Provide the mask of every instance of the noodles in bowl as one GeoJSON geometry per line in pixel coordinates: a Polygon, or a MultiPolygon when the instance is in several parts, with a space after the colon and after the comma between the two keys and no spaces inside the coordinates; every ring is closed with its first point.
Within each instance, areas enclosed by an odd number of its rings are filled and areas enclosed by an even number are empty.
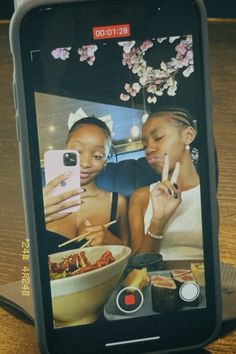
{"type": "Polygon", "coordinates": [[[49,270],[51,278],[51,290],[53,311],[53,315],[55,327],[61,327],[92,323],[98,319],[106,302],[118,283],[127,264],[128,258],[131,252],[129,247],[117,245],[108,245],[83,248],[83,252],[74,250],[56,253],[49,256],[49,270]]]}

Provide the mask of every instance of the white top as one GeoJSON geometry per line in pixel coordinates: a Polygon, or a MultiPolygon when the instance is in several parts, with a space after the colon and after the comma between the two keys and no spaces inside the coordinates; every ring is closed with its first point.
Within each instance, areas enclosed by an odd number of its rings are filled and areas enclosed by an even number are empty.
{"type": "MultiPolygon", "coordinates": [[[[197,259],[203,259],[202,223],[201,212],[200,185],[199,185],[189,190],[181,193],[181,197],[182,201],[166,225],[163,231],[164,238],[160,242],[160,249],[159,253],[162,254],[164,260],[197,259]]],[[[151,200],[149,197],[149,201],[144,218],[144,229],[146,234],[153,213],[151,200]]],[[[156,183],[150,185],[150,192],[156,184],[156,183]]]]}

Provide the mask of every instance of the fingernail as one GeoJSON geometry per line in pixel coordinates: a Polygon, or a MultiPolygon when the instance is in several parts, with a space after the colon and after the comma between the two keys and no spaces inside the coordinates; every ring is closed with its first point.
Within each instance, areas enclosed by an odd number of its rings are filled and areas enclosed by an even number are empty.
{"type": "Polygon", "coordinates": [[[174,191],[173,197],[176,199],[177,199],[177,195],[174,191]]]}
{"type": "Polygon", "coordinates": [[[172,194],[172,193],[170,189],[168,187],[168,192],[171,196],[172,194]]]}
{"type": "Polygon", "coordinates": [[[178,189],[178,185],[175,183],[173,183],[173,186],[177,189],[178,189]]]}
{"type": "Polygon", "coordinates": [[[82,187],[81,190],[82,188],[85,193],[87,190],[86,188],[82,187]]]}

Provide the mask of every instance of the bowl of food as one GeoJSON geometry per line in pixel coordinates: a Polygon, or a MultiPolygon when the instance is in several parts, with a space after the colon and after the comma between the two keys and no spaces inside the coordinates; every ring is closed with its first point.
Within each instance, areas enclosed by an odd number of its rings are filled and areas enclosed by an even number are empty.
{"type": "Polygon", "coordinates": [[[129,247],[118,245],[108,245],[106,246],[99,246],[89,247],[82,249],[60,252],[49,255],[49,270],[53,312],[54,324],[55,327],[63,327],[90,323],[94,322],[100,317],[105,303],[117,285],[127,264],[128,258],[131,252],[129,247]]]}

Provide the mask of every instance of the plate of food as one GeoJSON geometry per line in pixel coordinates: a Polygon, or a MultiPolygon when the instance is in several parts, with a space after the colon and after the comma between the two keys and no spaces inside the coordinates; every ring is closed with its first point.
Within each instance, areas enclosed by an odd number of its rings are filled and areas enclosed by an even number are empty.
{"type": "Polygon", "coordinates": [[[138,269],[133,269],[119,284],[113,292],[109,299],[104,306],[104,317],[108,320],[115,320],[133,317],[147,316],[162,313],[198,308],[205,306],[205,293],[203,276],[204,272],[204,268],[202,264],[192,263],[190,269],[181,269],[163,270],[148,272],[146,268],[138,269]],[[135,310],[127,311],[128,304],[122,308],[119,304],[120,294],[124,294],[123,298],[130,298],[130,294],[134,294],[142,306],[137,306],[135,310]],[[141,293],[142,301],[138,299],[141,293]]]}

